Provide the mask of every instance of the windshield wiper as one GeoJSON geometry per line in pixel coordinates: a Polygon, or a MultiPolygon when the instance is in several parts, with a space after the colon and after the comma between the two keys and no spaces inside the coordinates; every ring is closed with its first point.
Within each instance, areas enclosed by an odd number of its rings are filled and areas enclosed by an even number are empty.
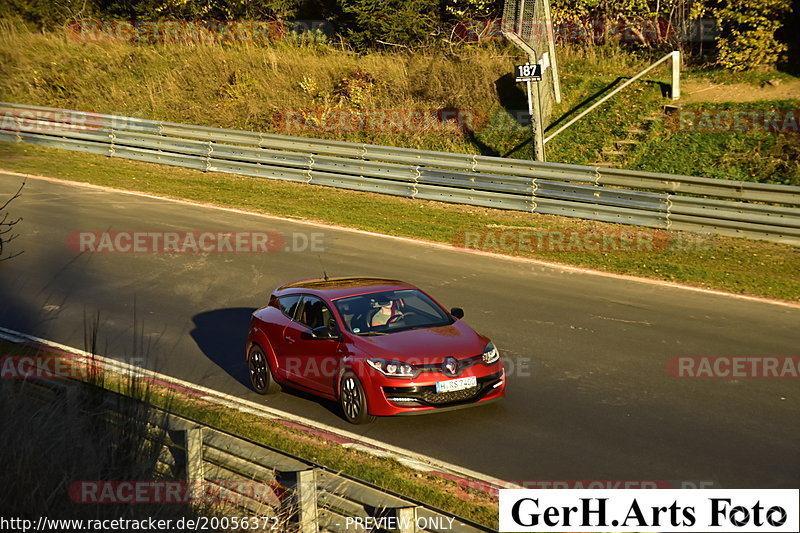
{"type": "Polygon", "coordinates": [[[363,336],[371,336],[384,335],[388,334],[388,332],[384,332],[372,331],[373,332],[368,332],[360,334],[358,335],[363,336]]]}

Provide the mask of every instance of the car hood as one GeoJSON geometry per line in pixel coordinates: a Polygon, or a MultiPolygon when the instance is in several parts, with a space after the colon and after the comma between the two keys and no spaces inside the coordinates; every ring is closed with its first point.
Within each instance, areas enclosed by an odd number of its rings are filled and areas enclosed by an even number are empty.
{"type": "Polygon", "coordinates": [[[403,361],[420,362],[421,357],[427,363],[438,363],[448,356],[452,356],[461,359],[481,355],[489,339],[475,332],[464,322],[458,320],[451,325],[429,328],[422,328],[375,336],[361,336],[353,335],[353,343],[359,350],[370,357],[388,358],[403,361]]]}

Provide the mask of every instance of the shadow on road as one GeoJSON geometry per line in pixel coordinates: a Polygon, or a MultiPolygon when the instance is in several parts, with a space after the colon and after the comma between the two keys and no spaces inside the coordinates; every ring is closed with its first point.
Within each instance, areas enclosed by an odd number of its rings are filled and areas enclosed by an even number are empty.
{"type": "Polygon", "coordinates": [[[190,333],[193,339],[204,354],[213,362],[246,387],[251,388],[245,356],[246,343],[251,315],[257,309],[253,308],[227,308],[209,311],[198,314],[193,317],[195,327],[190,333]]]}
{"type": "MultiPolygon", "coordinates": [[[[213,362],[241,384],[252,390],[249,379],[247,363],[245,357],[246,343],[251,316],[256,308],[225,308],[199,313],[192,318],[195,326],[190,335],[204,354],[213,362]]],[[[290,387],[283,387],[284,392],[305,400],[317,403],[329,411],[339,415],[339,408],[337,403],[316,396],[290,387]]]]}

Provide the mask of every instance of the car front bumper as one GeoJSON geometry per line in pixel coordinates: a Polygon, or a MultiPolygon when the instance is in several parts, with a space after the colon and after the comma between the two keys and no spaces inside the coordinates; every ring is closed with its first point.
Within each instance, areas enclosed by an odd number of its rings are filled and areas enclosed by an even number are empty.
{"type": "Polygon", "coordinates": [[[486,375],[476,375],[477,386],[459,391],[436,393],[436,380],[441,381],[442,377],[426,383],[416,383],[402,384],[394,379],[374,379],[367,394],[370,414],[381,416],[387,416],[449,410],[477,405],[499,399],[505,396],[505,372],[500,365],[500,370],[486,375]]]}

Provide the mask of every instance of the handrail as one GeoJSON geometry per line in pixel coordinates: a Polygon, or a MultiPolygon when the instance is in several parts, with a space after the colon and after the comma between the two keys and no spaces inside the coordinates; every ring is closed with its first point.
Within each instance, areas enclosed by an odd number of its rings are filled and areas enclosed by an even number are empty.
{"type": "Polygon", "coordinates": [[[570,126],[575,123],[629,85],[662,63],[671,58],[672,60],[672,92],[671,96],[673,100],[680,99],[680,93],[679,77],[680,51],[673,51],[660,59],[631,78],[583,111],[544,139],[545,144],[570,126]]]}

